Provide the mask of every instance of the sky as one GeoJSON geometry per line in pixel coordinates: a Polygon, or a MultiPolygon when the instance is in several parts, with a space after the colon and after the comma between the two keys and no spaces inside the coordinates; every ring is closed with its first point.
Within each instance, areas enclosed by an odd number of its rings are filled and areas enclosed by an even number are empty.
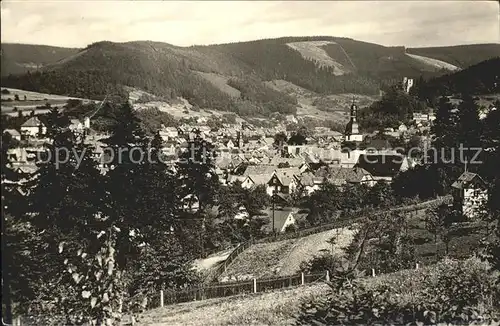
{"type": "Polygon", "coordinates": [[[144,40],[164,42],[180,46],[234,42],[286,36],[311,36],[315,35],[348,37],[358,40],[392,46],[420,47],[480,43],[500,43],[499,5],[497,1],[445,1],[441,0],[413,1],[243,1],[117,1],[89,0],[79,1],[55,0],[49,1],[1,0],[1,37],[3,43],[25,43],[72,47],[84,47],[91,43],[105,40],[117,42],[144,40]]]}

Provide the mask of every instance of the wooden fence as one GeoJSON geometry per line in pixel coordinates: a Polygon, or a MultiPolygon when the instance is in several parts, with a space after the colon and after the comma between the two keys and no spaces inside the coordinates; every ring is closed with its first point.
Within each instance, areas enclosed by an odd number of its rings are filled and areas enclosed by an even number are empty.
{"type": "Polygon", "coordinates": [[[147,309],[152,309],[172,304],[216,298],[252,293],[256,293],[285,288],[325,281],[329,279],[329,271],[323,273],[309,274],[302,273],[297,275],[260,279],[251,279],[243,281],[229,282],[222,282],[200,287],[188,288],[183,290],[173,291],[162,291],[155,296],[151,297],[148,301],[147,309]]]}
{"type": "Polygon", "coordinates": [[[215,281],[225,272],[227,268],[239,255],[241,253],[255,243],[267,243],[286,240],[299,238],[337,228],[341,228],[349,226],[361,221],[368,216],[383,212],[403,213],[413,215],[417,215],[418,213],[436,205],[450,202],[452,197],[450,196],[446,196],[435,199],[415,204],[397,207],[385,210],[361,210],[353,212],[347,216],[339,220],[317,226],[305,228],[294,232],[280,234],[258,239],[252,239],[237,246],[231,253],[226,260],[222,263],[205,278],[205,283],[209,283],[215,281]],[[357,217],[351,216],[355,214],[359,216],[357,217]]]}

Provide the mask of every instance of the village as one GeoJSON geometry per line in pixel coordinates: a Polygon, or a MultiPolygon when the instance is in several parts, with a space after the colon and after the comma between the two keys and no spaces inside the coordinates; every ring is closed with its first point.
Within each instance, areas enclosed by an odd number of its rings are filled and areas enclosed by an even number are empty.
{"type": "Polygon", "coordinates": [[[321,1],[314,2],[108,1],[2,1],[0,148],[2,208],[2,326],[185,326],[500,325],[500,44],[498,40],[498,2],[479,1],[459,3],[436,1],[363,2],[321,1]]]}
{"type": "MultiPolygon", "coordinates": [[[[297,226],[299,219],[306,215],[298,208],[290,205],[292,196],[309,196],[325,183],[332,184],[340,188],[348,184],[372,187],[379,183],[390,184],[395,176],[419,164],[422,156],[409,156],[404,147],[396,148],[387,140],[387,136],[401,140],[403,147],[413,137],[420,137],[422,146],[416,150],[421,154],[426,144],[430,144],[431,138],[430,130],[436,117],[433,113],[414,113],[411,125],[400,124],[397,129],[388,128],[368,134],[361,134],[357,120],[358,108],[353,98],[349,111],[349,120],[343,134],[324,127],[316,127],[298,142],[288,141],[296,132],[287,131],[287,126],[299,124],[295,116],[287,116],[286,124],[278,124],[272,128],[255,127],[245,121],[235,124],[224,123],[221,128],[213,129],[206,125],[207,119],[203,117],[195,119],[195,124],[184,124],[177,127],[166,127],[162,125],[158,133],[163,141],[163,160],[174,173],[181,154],[186,152],[189,140],[200,137],[214,145],[214,167],[220,183],[225,186],[240,183],[244,189],[253,189],[258,186],[264,186],[267,194],[272,197],[276,208],[267,210],[267,218],[274,228],[271,232],[283,233],[291,226],[297,226]]],[[[45,124],[38,118],[38,114],[47,114],[45,110],[26,117],[19,129],[7,129],[3,131],[20,145],[8,150],[8,158],[17,173],[26,176],[25,181],[37,170],[36,161],[46,149],[45,144],[50,141],[45,124]]],[[[455,204],[470,215],[482,205],[487,197],[484,182],[477,174],[466,172],[455,183],[461,191],[455,192],[455,204]]],[[[95,148],[93,156],[98,162],[102,173],[106,173],[110,166],[106,161],[105,144],[101,141],[110,135],[92,130],[92,118],[104,103],[103,101],[96,110],[80,118],[70,118],[69,130],[83,137],[85,143],[90,144],[95,148]]],[[[414,81],[405,77],[402,84],[403,90],[408,93],[414,81]]],[[[245,219],[249,213],[241,206],[234,219],[245,219]]],[[[198,209],[195,202],[191,209],[198,209]]],[[[139,110],[141,105],[136,105],[139,110]]]]}

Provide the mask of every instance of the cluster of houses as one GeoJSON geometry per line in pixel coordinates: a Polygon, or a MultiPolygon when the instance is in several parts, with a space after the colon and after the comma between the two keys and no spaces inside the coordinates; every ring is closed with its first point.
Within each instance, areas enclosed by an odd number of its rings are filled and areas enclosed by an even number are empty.
{"type": "MultiPolygon", "coordinates": [[[[351,107],[350,120],[343,135],[325,128],[316,128],[306,144],[300,145],[275,144],[274,134],[287,131],[282,128],[256,128],[247,124],[238,126],[226,124],[221,128],[214,130],[204,125],[183,125],[179,127],[162,126],[159,133],[164,142],[163,151],[168,162],[174,170],[180,152],[185,150],[189,140],[196,136],[200,136],[213,144],[218,153],[215,162],[215,172],[224,186],[239,182],[243,188],[251,189],[258,186],[264,186],[267,193],[280,200],[283,208],[280,212],[274,211],[275,231],[281,232],[296,221],[297,211],[287,205],[292,195],[308,195],[319,189],[326,182],[342,187],[348,184],[363,184],[371,187],[380,182],[390,182],[397,174],[410,168],[417,163],[410,158],[396,152],[386,140],[375,139],[364,149],[344,150],[340,145],[345,141],[361,143],[366,135],[361,134],[356,120],[357,108],[354,102],[351,107]]],[[[41,120],[34,116],[21,125],[20,130],[5,129],[14,139],[33,143],[44,141],[47,129],[41,120]]],[[[36,169],[34,152],[43,150],[43,146],[28,146],[9,149],[9,158],[13,165],[23,173],[33,173],[36,169]]],[[[82,120],[72,119],[69,128],[73,131],[84,135],[86,142],[95,146],[95,159],[102,159],[104,145],[100,140],[108,136],[94,132],[91,127],[90,116],[82,120]]],[[[483,184],[469,173],[456,182],[453,187],[463,190],[455,196],[464,204],[464,210],[471,210],[471,199],[478,196],[479,190],[470,190],[472,186],[476,188],[483,184]]],[[[435,119],[431,114],[414,116],[421,122],[426,121],[430,123],[435,119]]],[[[104,174],[108,167],[101,164],[102,170],[104,174]]],[[[238,216],[246,216],[243,210],[238,216]]],[[[400,132],[406,132],[405,128],[400,128],[400,132]]]]}

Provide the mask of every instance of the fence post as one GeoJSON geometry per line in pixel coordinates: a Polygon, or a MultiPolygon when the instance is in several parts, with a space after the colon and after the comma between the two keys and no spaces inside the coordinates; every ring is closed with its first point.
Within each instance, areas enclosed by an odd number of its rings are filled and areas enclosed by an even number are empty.
{"type": "Polygon", "coordinates": [[[254,293],[257,293],[257,280],[255,277],[253,280],[253,287],[254,293]]]}
{"type": "Polygon", "coordinates": [[[162,290],[160,290],[160,307],[162,307],[163,309],[164,305],[164,291],[162,290]]]}
{"type": "Polygon", "coordinates": [[[326,281],[328,281],[329,283],[330,279],[330,274],[328,269],[326,272],[326,281]]]}
{"type": "Polygon", "coordinates": [[[372,277],[375,277],[376,276],[375,271],[376,270],[372,268],[372,277]]]}
{"type": "Polygon", "coordinates": [[[301,285],[304,285],[305,283],[305,279],[303,271],[301,274],[301,285]]]}

